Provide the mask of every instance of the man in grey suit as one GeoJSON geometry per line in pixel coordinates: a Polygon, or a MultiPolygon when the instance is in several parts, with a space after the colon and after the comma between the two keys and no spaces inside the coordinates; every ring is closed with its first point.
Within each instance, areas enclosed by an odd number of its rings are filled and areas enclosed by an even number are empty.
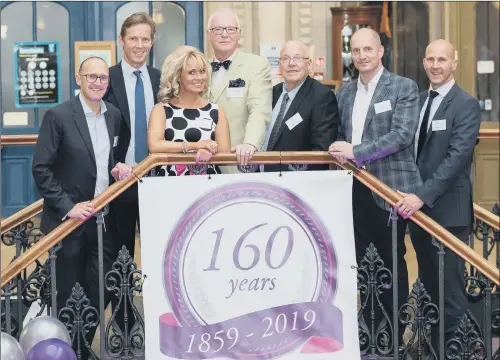
{"type": "MultiPolygon", "coordinates": [[[[341,163],[348,159],[354,160],[359,167],[364,167],[371,173],[392,188],[411,193],[421,182],[411,146],[418,123],[418,89],[415,82],[388,72],[382,65],[381,61],[384,51],[379,35],[373,30],[365,28],[355,32],[351,40],[351,51],[354,63],[360,74],[359,79],[342,87],[337,96],[341,117],[339,132],[339,139],[330,146],[329,152],[341,163]]],[[[386,268],[392,271],[392,231],[390,223],[391,206],[360,182],[354,179],[353,186],[353,217],[357,259],[359,267],[370,243],[374,244],[386,268]]],[[[404,259],[405,252],[404,237],[406,221],[398,221],[398,277],[392,280],[399,283],[398,294],[400,304],[405,302],[408,292],[408,277],[406,263],[404,259]]],[[[386,314],[385,316],[377,304],[375,308],[375,327],[387,325],[384,320],[392,322],[393,299],[392,292],[384,291],[380,297],[386,314]]],[[[365,321],[370,320],[370,308],[368,305],[364,313],[365,321]]]]}
{"type": "MultiPolygon", "coordinates": [[[[457,62],[453,45],[446,40],[436,40],[427,47],[423,64],[431,84],[431,88],[420,94],[420,120],[415,138],[414,152],[423,182],[412,194],[405,194],[404,198],[396,205],[396,209],[403,217],[407,218],[420,209],[461,240],[467,243],[472,226],[473,217],[472,186],[470,178],[472,157],[480,127],[480,109],[478,101],[455,84],[454,78],[457,62]]],[[[465,265],[464,261],[451,251],[445,249],[444,273],[445,339],[449,338],[457,327],[468,304],[463,276],[465,265]]],[[[419,275],[434,304],[439,304],[438,277],[438,261],[437,250],[432,244],[431,236],[415,224],[410,223],[409,227],[419,266],[419,275]]],[[[439,350],[436,346],[438,332],[436,327],[432,334],[434,349],[439,350]]]]}

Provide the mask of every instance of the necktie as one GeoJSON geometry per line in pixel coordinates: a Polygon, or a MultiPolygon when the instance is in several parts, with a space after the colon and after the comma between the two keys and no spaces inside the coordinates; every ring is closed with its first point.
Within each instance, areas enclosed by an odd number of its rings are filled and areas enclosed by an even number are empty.
{"type": "Polygon", "coordinates": [[[273,148],[275,144],[278,139],[279,132],[282,125],[285,113],[285,111],[289,98],[288,94],[286,93],[285,93],[282,100],[281,107],[269,138],[267,149],[269,151],[273,148]]]}
{"type": "Polygon", "coordinates": [[[420,153],[425,142],[428,126],[430,111],[433,100],[439,93],[435,91],[431,90],[428,97],[427,106],[425,110],[422,122],[419,133],[419,136],[417,152],[417,160],[420,153]]]}
{"type": "Polygon", "coordinates": [[[137,79],[135,90],[135,159],[136,163],[138,163],[148,156],[147,135],[147,130],[146,107],[145,102],[144,87],[141,76],[141,70],[137,70],[133,72],[136,75],[137,79]]]}
{"type": "Polygon", "coordinates": [[[213,62],[211,63],[212,69],[215,73],[216,72],[222,67],[223,67],[227,70],[229,67],[231,63],[231,60],[226,60],[222,62],[213,62]]]}

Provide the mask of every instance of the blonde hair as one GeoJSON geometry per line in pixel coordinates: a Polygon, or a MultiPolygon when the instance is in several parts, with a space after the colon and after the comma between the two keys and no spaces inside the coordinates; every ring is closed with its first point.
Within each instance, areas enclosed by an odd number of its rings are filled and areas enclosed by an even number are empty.
{"type": "Polygon", "coordinates": [[[205,81],[205,85],[200,95],[201,97],[208,92],[209,82],[211,75],[211,66],[204,54],[197,49],[186,45],[177,47],[163,62],[161,70],[161,74],[160,87],[158,97],[159,102],[166,104],[173,98],[179,96],[181,74],[187,65],[188,60],[195,59],[198,65],[199,69],[206,71],[207,77],[205,81]]]}

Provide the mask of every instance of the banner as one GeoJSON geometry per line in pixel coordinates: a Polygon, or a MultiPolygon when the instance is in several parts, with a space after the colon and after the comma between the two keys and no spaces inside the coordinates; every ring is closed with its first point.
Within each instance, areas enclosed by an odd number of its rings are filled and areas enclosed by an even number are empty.
{"type": "Polygon", "coordinates": [[[60,67],[60,55],[58,42],[19,42],[14,45],[15,106],[18,108],[30,108],[55,106],[61,102],[60,67]]]}
{"type": "Polygon", "coordinates": [[[211,176],[155,177],[143,178],[139,186],[142,267],[145,278],[143,288],[146,333],[145,342],[146,359],[220,359],[355,360],[360,359],[357,320],[357,279],[352,216],[352,174],[345,171],[312,171],[308,172],[266,173],[232,174],[211,176]]]}

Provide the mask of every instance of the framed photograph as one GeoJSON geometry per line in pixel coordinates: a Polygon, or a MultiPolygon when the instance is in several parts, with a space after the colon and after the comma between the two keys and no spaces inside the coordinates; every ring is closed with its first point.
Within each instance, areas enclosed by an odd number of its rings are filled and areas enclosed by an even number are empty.
{"type": "Polygon", "coordinates": [[[116,56],[115,41],[75,41],[75,74],[78,73],[79,68],[81,63],[86,59],[90,57],[95,56],[99,57],[105,60],[109,66],[115,65],[116,61],[116,56]]]}
{"type": "Polygon", "coordinates": [[[342,85],[342,81],[338,80],[321,80],[320,82],[325,85],[329,87],[330,89],[336,93],[337,93],[340,88],[342,85]]]}

